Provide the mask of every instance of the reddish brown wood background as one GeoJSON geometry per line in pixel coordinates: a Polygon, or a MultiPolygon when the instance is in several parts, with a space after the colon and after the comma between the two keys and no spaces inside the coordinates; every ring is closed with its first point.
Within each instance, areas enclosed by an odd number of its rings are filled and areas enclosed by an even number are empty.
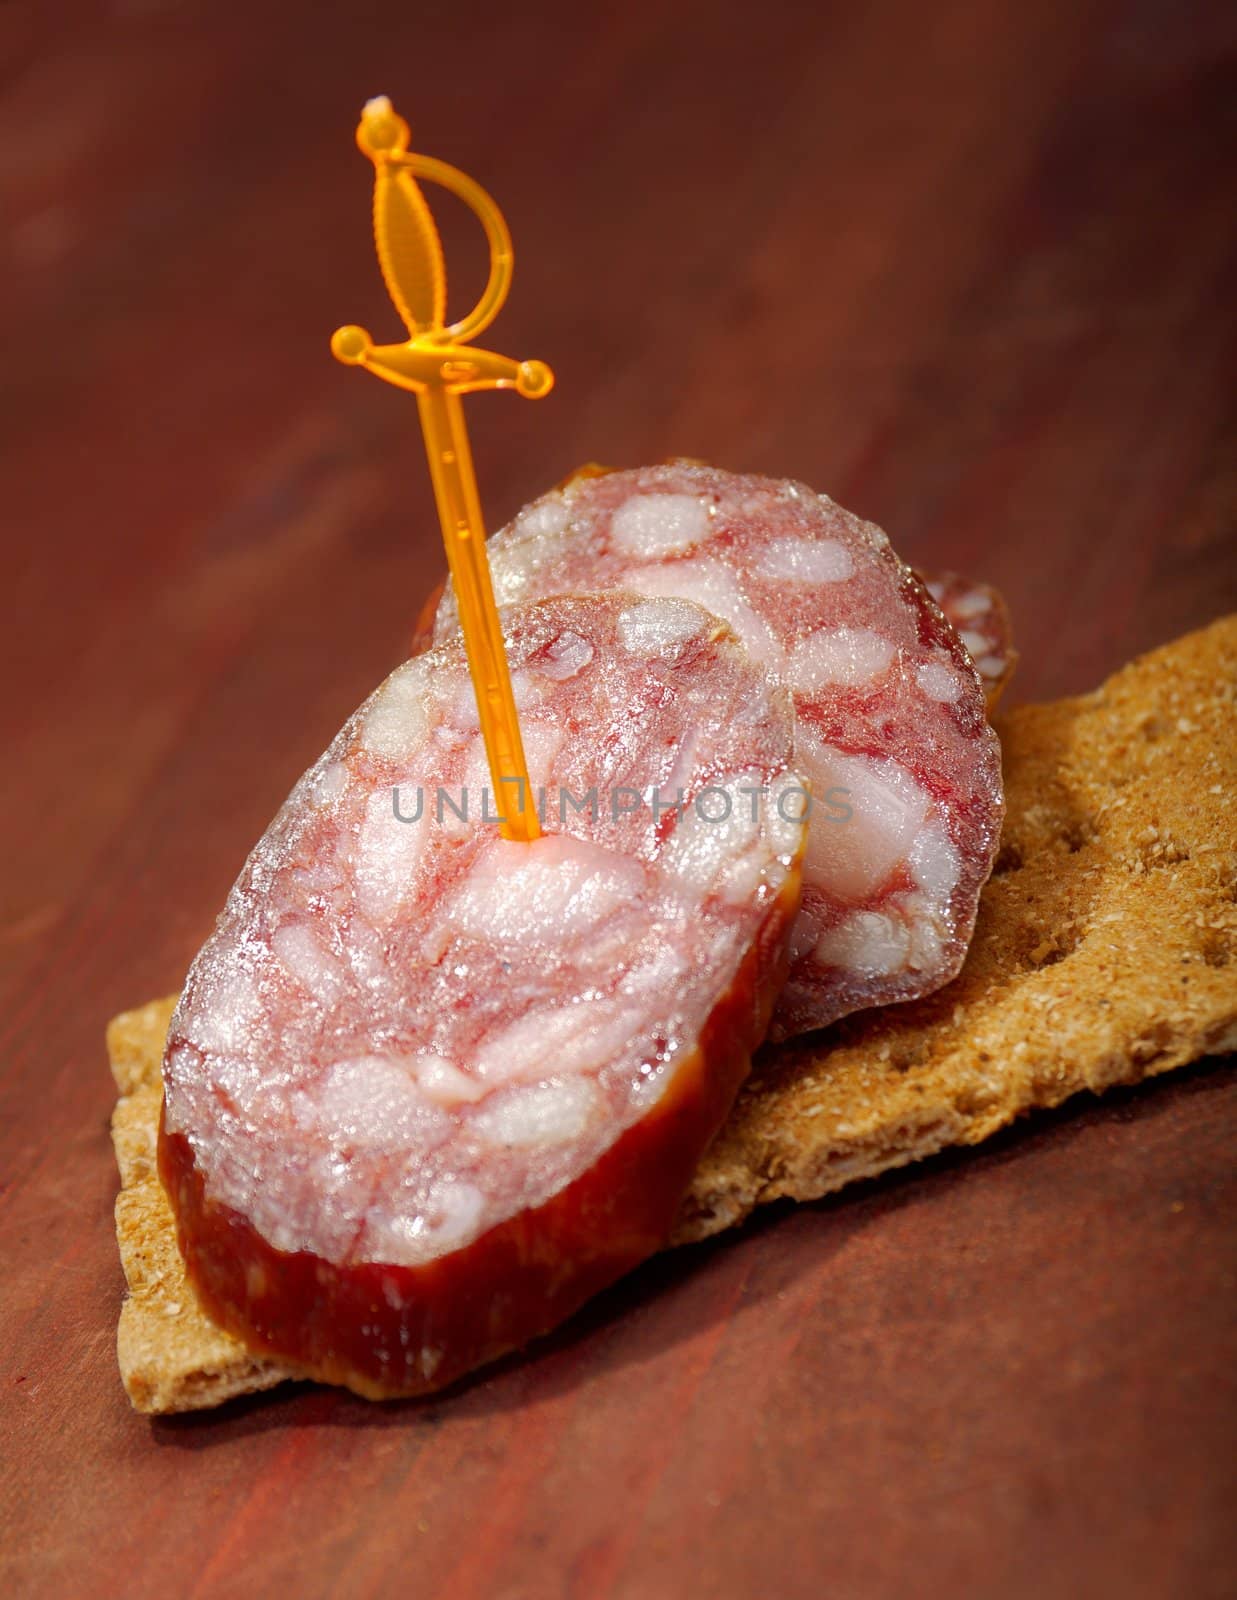
{"type": "MultiPolygon", "coordinates": [[[[430,1405],[380,1408],[306,1387],[199,1419],[151,1424],[128,1411],[112,1351],[119,1300],[103,1025],[110,1013],[174,988],[254,837],[345,714],[400,655],[419,602],[442,568],[412,402],[329,359],[327,335],[344,320],[395,336],[368,241],[368,169],[350,142],[360,100],[386,89],[409,111],[425,147],[481,177],[508,209],[521,264],[495,346],[554,364],[560,387],[543,405],[483,396],[469,410],[492,522],[588,457],[624,464],[680,453],[807,479],[887,526],[915,562],[962,565],[1006,589],[1021,633],[1020,695],[1068,693],[1232,604],[1237,327],[1232,8],[1177,0],[717,5],[304,5],[10,0],[0,11],[5,619],[0,1139],[2,1538],[8,1589],[37,1594],[578,1597],[1226,1597],[1234,1593],[1234,1075],[1223,1065],[1044,1120],[988,1148],[651,1265],[540,1351],[430,1405]]],[[[463,216],[443,211],[464,297],[482,270],[463,216]]]]}

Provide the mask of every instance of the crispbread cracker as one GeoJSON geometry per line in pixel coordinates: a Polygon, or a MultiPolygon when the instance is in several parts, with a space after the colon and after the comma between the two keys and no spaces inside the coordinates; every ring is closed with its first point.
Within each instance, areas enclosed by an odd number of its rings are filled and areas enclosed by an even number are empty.
{"type": "MultiPolygon", "coordinates": [[[[996,870],[984,893],[972,949],[960,977],[935,997],[850,1018],[824,1033],[764,1053],[728,1121],[697,1171],[675,1234],[675,1243],[702,1238],[742,1220],[757,1204],[781,1198],[808,1200],[956,1144],[976,1143],[1031,1108],[1054,1106],[1075,1092],[1132,1082],[1237,1046],[1237,843],[1231,799],[1237,788],[1237,619],[1235,615],[1138,660],[1086,698],[1016,709],[1001,725],[1008,809],[996,870]]],[[[129,1296],[122,1309],[118,1345],[122,1379],[136,1409],[154,1412],[192,1410],[271,1386],[295,1372],[251,1354],[203,1315],[184,1276],[170,1211],[154,1170],[161,1053],[174,998],[117,1017],[107,1031],[112,1068],[121,1095],[112,1124],[122,1186],[115,1213],[129,1296]]]]}
{"type": "Polygon", "coordinates": [[[162,1413],[213,1407],[232,1397],[270,1387],[295,1374],[287,1367],[250,1354],[240,1342],[211,1322],[201,1309],[187,1281],[176,1240],[174,1219],[156,1171],[155,1152],[161,1094],[159,1078],[164,1042],[176,996],[115,1017],[107,1030],[107,1045],[119,1096],[110,1127],[122,1184],[115,1206],[116,1231],[129,1294],[122,1306],[118,1331],[118,1357],[123,1382],[135,1410],[162,1413]]]}

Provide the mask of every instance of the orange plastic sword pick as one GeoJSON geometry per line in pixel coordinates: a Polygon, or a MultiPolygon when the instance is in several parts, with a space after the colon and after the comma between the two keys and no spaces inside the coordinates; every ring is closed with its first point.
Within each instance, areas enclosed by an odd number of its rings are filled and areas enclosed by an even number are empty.
{"type": "Polygon", "coordinates": [[[554,375],[543,362],[519,362],[469,345],[494,320],[509,292],[514,257],[507,224],[491,197],[468,176],[443,162],[409,151],[410,128],[383,96],[364,105],[356,142],[375,167],[373,216],[376,246],[384,282],[410,337],[405,342],[376,346],[366,330],[350,325],[335,330],[330,347],[339,361],[362,366],[388,382],[416,393],[432,480],[495,794],[501,798],[503,836],[528,841],[540,835],[485,547],[485,532],[460,395],[478,390],[511,388],[525,397],[540,398],[551,390],[554,375]],[[446,326],[446,274],[439,234],[416,178],[438,184],[454,193],[481,221],[490,249],[490,272],[485,290],[470,315],[446,326]]]}

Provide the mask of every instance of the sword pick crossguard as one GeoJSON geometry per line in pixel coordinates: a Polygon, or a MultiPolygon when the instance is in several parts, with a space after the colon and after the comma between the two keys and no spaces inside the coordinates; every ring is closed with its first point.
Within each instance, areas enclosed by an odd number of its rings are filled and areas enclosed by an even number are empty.
{"type": "Polygon", "coordinates": [[[512,388],[525,398],[543,398],[553,388],[553,372],[543,361],[517,361],[469,345],[494,320],[509,294],[514,254],[507,224],[492,197],[470,177],[446,163],[409,151],[410,127],[385,97],[374,98],[365,105],[356,134],[357,144],[375,168],[374,219],[375,242],[386,288],[410,335],[399,345],[375,345],[367,331],[351,325],[337,329],[331,340],[332,353],[344,364],[361,365],[397,386],[415,391],[438,382],[456,393],[474,392],[487,388],[512,388]],[[418,178],[448,189],[478,218],[485,232],[490,254],[490,274],[482,295],[468,316],[453,324],[445,324],[446,274],[438,231],[418,184],[418,178]]]}

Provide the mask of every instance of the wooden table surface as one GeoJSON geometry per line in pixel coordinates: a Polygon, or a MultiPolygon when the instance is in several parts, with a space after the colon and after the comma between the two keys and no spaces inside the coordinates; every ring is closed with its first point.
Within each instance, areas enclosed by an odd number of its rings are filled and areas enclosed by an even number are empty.
{"type": "MultiPolygon", "coordinates": [[[[429,150],[475,174],[501,198],[519,249],[515,290],[492,344],[554,365],[559,389],[541,405],[490,395],[469,402],[474,446],[491,524],[589,457],[626,465],[679,453],[807,480],[888,527],[905,556],[992,579],[1010,598],[1023,651],[1017,698],[1067,694],[1232,605],[1237,343],[1233,10],[1179,0],[717,5],[282,5],[10,0],[0,13],[0,176],[6,348],[0,438],[6,575],[0,1133],[2,1522],[8,1593],[541,1597],[1220,1597],[1234,1594],[1234,1071],[1221,1062],[1035,1122],[989,1146],[650,1264],[538,1351],[430,1404],[376,1407],[313,1386],[153,1425],[127,1408],[113,1356],[119,1298],[103,1024],[113,1012],[176,988],[253,839],[349,710],[403,653],[415,612],[443,567],[412,401],[330,360],[326,337],[342,321],[397,337],[367,235],[370,173],[351,141],[361,99],[390,91],[429,150]]],[[[483,271],[466,216],[442,208],[462,305],[483,271]]]]}

